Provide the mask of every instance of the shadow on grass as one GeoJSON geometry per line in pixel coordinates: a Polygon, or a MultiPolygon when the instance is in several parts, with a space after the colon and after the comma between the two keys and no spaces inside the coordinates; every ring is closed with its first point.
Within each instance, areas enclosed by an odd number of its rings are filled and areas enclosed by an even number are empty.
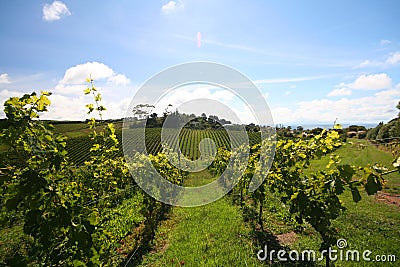
{"type": "Polygon", "coordinates": [[[153,241],[155,237],[155,233],[161,222],[168,219],[168,215],[172,206],[165,205],[160,211],[156,218],[152,220],[148,220],[144,225],[144,229],[140,235],[133,238],[141,240],[140,241],[137,247],[132,251],[128,255],[125,260],[120,263],[119,266],[129,267],[138,266],[143,262],[143,256],[154,250],[153,241]]]}
{"type": "MultiPolygon", "coordinates": [[[[263,261],[266,265],[271,266],[317,266],[315,262],[311,261],[291,261],[288,256],[290,251],[289,247],[280,244],[278,239],[273,233],[266,229],[263,230],[261,226],[253,219],[259,217],[254,207],[245,205],[241,207],[243,214],[243,220],[251,225],[252,231],[252,240],[256,247],[263,251],[260,256],[262,257],[266,256],[266,261],[263,261]],[[279,261],[277,257],[277,252],[281,250],[287,252],[282,256],[288,259],[288,261],[279,261]],[[274,250],[272,260],[270,260],[270,254],[274,250]],[[265,250],[267,247],[267,252],[265,250]],[[266,255],[263,253],[268,253],[266,255]]],[[[301,259],[301,253],[300,256],[301,259]]]]}

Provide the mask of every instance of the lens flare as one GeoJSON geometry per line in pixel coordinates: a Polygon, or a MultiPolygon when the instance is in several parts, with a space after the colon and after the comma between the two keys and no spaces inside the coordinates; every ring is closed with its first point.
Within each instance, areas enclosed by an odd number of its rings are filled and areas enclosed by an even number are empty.
{"type": "Polygon", "coordinates": [[[199,32],[197,32],[197,47],[200,48],[201,46],[201,33],[199,32]]]}

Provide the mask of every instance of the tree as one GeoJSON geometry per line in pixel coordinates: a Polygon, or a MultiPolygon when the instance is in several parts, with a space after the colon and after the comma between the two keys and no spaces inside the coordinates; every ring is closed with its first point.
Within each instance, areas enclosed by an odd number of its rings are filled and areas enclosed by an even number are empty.
{"type": "Polygon", "coordinates": [[[377,133],[376,139],[382,140],[386,139],[390,137],[389,128],[390,130],[390,124],[384,124],[379,130],[378,135],[377,133]]]}
{"type": "Polygon", "coordinates": [[[356,125],[351,125],[348,127],[348,131],[352,131],[357,132],[358,130],[358,126],[356,125]]]}
{"type": "Polygon", "coordinates": [[[398,116],[400,119],[400,100],[396,107],[398,110],[399,108],[399,112],[398,116]]]}
{"type": "Polygon", "coordinates": [[[138,119],[145,119],[149,116],[148,115],[154,107],[153,105],[147,104],[139,104],[135,106],[132,111],[133,115],[138,119]]]}
{"type": "Polygon", "coordinates": [[[390,136],[393,137],[399,137],[400,135],[400,100],[396,107],[398,110],[399,108],[398,119],[397,117],[396,122],[393,123],[393,125],[389,131],[390,132],[390,136]]]}
{"type": "Polygon", "coordinates": [[[367,134],[367,138],[371,139],[372,140],[376,139],[377,136],[380,129],[383,125],[383,122],[380,122],[376,127],[369,130],[367,134]]]}
{"type": "Polygon", "coordinates": [[[222,119],[219,120],[222,125],[229,124],[233,123],[232,122],[228,120],[222,119]]]}
{"type": "Polygon", "coordinates": [[[163,113],[164,121],[167,116],[172,114],[173,105],[172,104],[168,104],[163,113]]]}
{"type": "Polygon", "coordinates": [[[318,127],[313,129],[312,128],[311,133],[316,134],[316,135],[321,133],[323,130],[322,128],[318,127]]]}
{"type": "Polygon", "coordinates": [[[356,132],[361,131],[366,131],[367,129],[366,130],[365,126],[354,125],[350,125],[347,129],[349,130],[347,131],[352,131],[356,132]]]}

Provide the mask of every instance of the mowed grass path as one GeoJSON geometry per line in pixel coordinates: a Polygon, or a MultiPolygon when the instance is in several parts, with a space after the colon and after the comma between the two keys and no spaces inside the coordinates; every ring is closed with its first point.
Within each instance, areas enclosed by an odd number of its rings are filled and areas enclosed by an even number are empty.
{"type": "MultiPolygon", "coordinates": [[[[256,266],[262,266],[261,262],[258,261],[256,256],[258,249],[255,248],[252,241],[252,231],[250,227],[243,222],[242,213],[239,207],[232,205],[231,201],[228,197],[224,197],[219,200],[205,206],[185,208],[181,207],[173,207],[169,217],[157,230],[153,251],[146,255],[141,266],[256,266]]],[[[213,178],[207,170],[201,172],[190,174],[185,186],[192,186],[203,185],[213,180],[213,178]]]]}

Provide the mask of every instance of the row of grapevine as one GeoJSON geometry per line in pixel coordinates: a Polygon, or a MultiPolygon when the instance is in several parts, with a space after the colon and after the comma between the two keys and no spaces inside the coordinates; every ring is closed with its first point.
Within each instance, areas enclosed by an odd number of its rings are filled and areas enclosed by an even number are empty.
{"type": "MultiPolygon", "coordinates": [[[[319,233],[322,239],[321,250],[326,250],[336,243],[337,233],[330,223],[340,215],[344,208],[338,197],[347,189],[351,191],[354,201],[358,202],[361,198],[360,190],[364,190],[370,195],[382,189],[384,172],[382,168],[368,166],[363,168],[349,165],[341,165],[339,157],[332,154],[329,166],[324,170],[320,170],[311,175],[305,175],[304,170],[310,166],[310,160],[331,153],[340,146],[345,145],[340,141],[338,132],[334,131],[324,132],[308,140],[281,140],[277,141],[267,140],[250,148],[251,154],[244,174],[232,192],[239,197],[241,205],[244,199],[252,199],[254,204],[259,211],[254,219],[263,228],[262,214],[264,200],[272,196],[267,194],[273,194],[287,207],[298,224],[308,223],[319,233]],[[264,161],[259,162],[261,147],[267,151],[275,147],[276,149],[275,156],[270,169],[266,168],[270,158],[266,157],[264,161]],[[254,177],[264,179],[262,184],[252,193],[248,189],[254,177]]],[[[231,156],[236,157],[241,151],[235,152],[226,151],[218,154],[210,169],[217,175],[221,175],[225,171],[227,162],[231,156]]],[[[330,260],[326,258],[328,266],[330,260]]]]}
{"type": "MultiPolygon", "coordinates": [[[[96,127],[96,120],[90,120],[89,125],[92,130],[91,136],[85,139],[67,141],[66,137],[54,134],[53,127],[38,120],[40,112],[45,112],[50,102],[46,91],[39,96],[33,94],[10,98],[5,104],[5,113],[11,126],[0,133],[0,140],[14,158],[0,163],[0,219],[2,226],[16,230],[22,224],[22,233],[30,243],[23,251],[16,248],[0,260],[0,265],[23,266],[115,266],[132,259],[130,253],[146,245],[152,237],[161,216],[168,210],[168,206],[157,201],[142,191],[132,177],[149,178],[153,176],[154,168],[172,183],[181,184],[183,180],[182,173],[170,163],[164,154],[150,155],[137,154],[134,161],[128,164],[119,154],[120,148],[113,124],[108,124],[99,131],[96,127]],[[68,159],[66,149],[67,144],[76,147],[69,157],[75,157],[76,161],[71,163],[68,159]],[[83,162],[81,167],[74,166],[77,161],[83,162]],[[124,242],[127,238],[135,242],[124,242]],[[14,159],[19,158],[17,165],[14,159]]],[[[88,93],[95,93],[95,87],[88,88],[88,93]]],[[[89,112],[94,110],[93,105],[88,105],[89,112]]],[[[100,97],[96,94],[96,104],[100,97]]],[[[99,112],[103,109],[97,105],[99,112]]]]}
{"type": "MultiPolygon", "coordinates": [[[[179,145],[183,155],[189,159],[194,160],[200,157],[200,153],[199,146],[202,139],[208,138],[214,141],[216,148],[224,147],[230,150],[231,144],[239,145],[244,143],[245,138],[248,138],[250,145],[254,145],[260,142],[260,133],[250,132],[245,137],[240,131],[233,131],[232,136],[233,140],[231,141],[226,131],[220,130],[204,130],[182,129],[179,135],[179,140],[174,129],[146,128],[145,139],[146,149],[149,154],[155,155],[162,152],[161,139],[161,132],[165,130],[164,137],[166,142],[174,149],[179,145]]],[[[90,149],[93,145],[93,141],[87,136],[82,136],[68,139],[66,148],[68,152],[69,159],[77,165],[82,165],[88,158],[90,149]]],[[[125,141],[127,147],[132,147],[137,152],[141,152],[146,151],[142,145],[143,141],[143,135],[140,133],[140,129],[133,129],[126,132],[125,141]]],[[[122,130],[115,132],[119,143],[117,156],[123,156],[122,141],[122,130]]],[[[202,148],[208,153],[213,154],[217,151],[212,151],[212,146],[205,145],[208,143],[203,143],[202,148]]]]}

